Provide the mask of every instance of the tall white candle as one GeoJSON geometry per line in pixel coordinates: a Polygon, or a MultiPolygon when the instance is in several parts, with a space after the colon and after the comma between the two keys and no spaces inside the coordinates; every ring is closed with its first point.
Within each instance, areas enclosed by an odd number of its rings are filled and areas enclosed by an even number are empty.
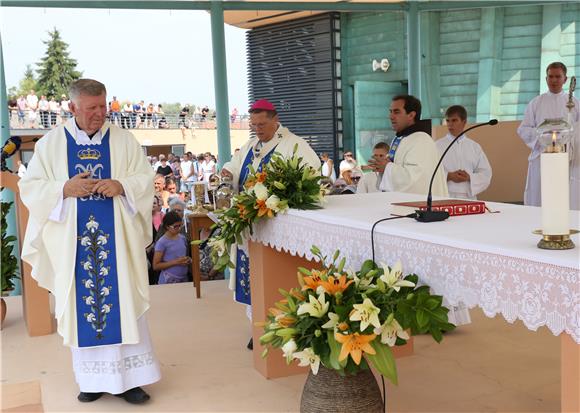
{"type": "Polygon", "coordinates": [[[541,189],[542,211],[542,229],[544,235],[560,235],[569,234],[569,158],[568,153],[564,152],[558,153],[541,153],[541,189]]]}

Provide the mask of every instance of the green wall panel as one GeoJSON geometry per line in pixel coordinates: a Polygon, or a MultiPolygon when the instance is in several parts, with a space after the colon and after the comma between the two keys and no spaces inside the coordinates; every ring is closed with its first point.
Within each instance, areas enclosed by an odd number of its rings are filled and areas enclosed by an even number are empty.
{"type": "Polygon", "coordinates": [[[539,93],[540,72],[539,68],[541,63],[542,19],[542,6],[510,7],[505,9],[504,20],[503,45],[501,75],[502,82],[501,87],[499,116],[501,120],[512,120],[521,118],[528,102],[539,93]]]}

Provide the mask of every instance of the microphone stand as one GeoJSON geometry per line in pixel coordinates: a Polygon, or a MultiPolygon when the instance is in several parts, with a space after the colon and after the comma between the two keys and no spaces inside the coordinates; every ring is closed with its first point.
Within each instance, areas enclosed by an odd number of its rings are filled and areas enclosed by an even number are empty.
{"type": "Polygon", "coordinates": [[[441,156],[439,161],[437,164],[430,181],[427,199],[427,210],[417,210],[415,218],[417,221],[424,222],[436,222],[445,220],[449,217],[449,213],[446,211],[432,211],[432,186],[438,169],[447,153],[459,138],[469,131],[482,126],[491,125],[495,125],[498,123],[497,119],[493,119],[485,123],[478,124],[468,128],[455,137],[453,141],[448,146],[441,156]]]}

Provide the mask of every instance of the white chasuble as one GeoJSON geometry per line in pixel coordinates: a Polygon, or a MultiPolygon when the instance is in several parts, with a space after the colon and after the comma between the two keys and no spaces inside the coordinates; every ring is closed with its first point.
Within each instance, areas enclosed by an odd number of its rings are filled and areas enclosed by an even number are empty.
{"type": "MultiPolygon", "coordinates": [[[[21,257],[32,266],[32,275],[42,287],[48,289],[55,297],[56,306],[55,314],[58,324],[58,332],[63,338],[64,344],[73,347],[79,347],[77,317],[77,294],[75,286],[76,254],[83,228],[77,228],[77,198],[63,199],[63,186],[69,178],[66,129],[76,139],[78,132],[73,118],[66,123],[54,129],[38,141],[26,175],[19,183],[22,199],[30,213],[21,257]],[[61,201],[62,205],[59,219],[50,216],[61,201]]],[[[148,164],[139,144],[130,133],[106,122],[100,132],[102,136],[109,134],[111,178],[120,181],[125,191],[124,197],[113,197],[112,210],[114,221],[114,231],[115,247],[119,314],[121,333],[120,344],[136,344],[140,342],[138,320],[149,307],[147,268],[145,248],[151,241],[151,209],[153,194],[153,172],[148,164]]],[[[99,147],[92,145],[86,148],[99,147]]]]}
{"type": "MultiPolygon", "coordinates": [[[[320,161],[317,155],[305,140],[293,134],[286,128],[280,125],[272,138],[267,142],[260,144],[258,138],[252,138],[233,156],[231,161],[222,167],[233,174],[233,186],[239,191],[248,175],[247,167],[250,163],[257,172],[263,163],[267,163],[274,153],[286,158],[292,157],[295,145],[297,148],[297,156],[303,158],[303,163],[316,169],[320,169],[320,161]]],[[[245,304],[251,304],[248,246],[246,238],[241,245],[232,247],[230,255],[236,268],[231,270],[231,274],[229,286],[235,293],[234,297],[236,301],[245,304]]]]}
{"type": "MultiPolygon", "coordinates": [[[[434,141],[429,135],[423,132],[414,132],[402,139],[395,152],[394,161],[387,164],[383,176],[380,186],[381,190],[387,191],[412,193],[416,194],[427,195],[431,177],[439,160],[440,156],[434,141]]],[[[447,196],[448,194],[445,175],[441,167],[437,172],[433,183],[432,194],[438,196],[447,196]]]]}

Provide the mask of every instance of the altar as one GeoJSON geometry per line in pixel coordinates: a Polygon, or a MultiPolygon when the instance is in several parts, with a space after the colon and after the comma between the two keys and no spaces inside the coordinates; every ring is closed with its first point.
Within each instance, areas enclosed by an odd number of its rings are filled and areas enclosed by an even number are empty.
{"type": "MultiPolygon", "coordinates": [[[[541,225],[541,208],[497,203],[487,203],[491,210],[499,213],[452,217],[442,222],[424,224],[408,218],[383,222],[376,227],[374,236],[376,261],[391,264],[401,260],[404,273],[415,273],[438,294],[443,295],[451,305],[464,302],[469,308],[480,307],[489,318],[501,314],[510,324],[520,319],[528,329],[534,331],[545,326],[561,340],[561,411],[580,411],[580,242],[577,235],[572,237],[577,246],[574,250],[553,251],[537,249],[538,236],[531,233],[541,225]]],[[[292,210],[255,227],[250,251],[252,267],[252,284],[253,317],[255,321],[263,320],[279,286],[275,281],[279,272],[295,273],[295,261],[313,260],[310,250],[311,245],[317,245],[324,255],[331,256],[337,248],[347,257],[347,267],[355,268],[372,256],[370,231],[374,222],[390,216],[390,202],[420,201],[423,196],[397,193],[376,193],[329,197],[324,209],[313,211],[292,210]]],[[[570,221],[573,228],[579,228],[580,211],[571,211],[570,221]]],[[[254,366],[271,361],[259,359],[259,351],[254,352],[254,366]]],[[[254,327],[254,344],[258,341],[262,329],[254,327]]],[[[296,283],[295,275],[284,283],[296,283]]]]}

